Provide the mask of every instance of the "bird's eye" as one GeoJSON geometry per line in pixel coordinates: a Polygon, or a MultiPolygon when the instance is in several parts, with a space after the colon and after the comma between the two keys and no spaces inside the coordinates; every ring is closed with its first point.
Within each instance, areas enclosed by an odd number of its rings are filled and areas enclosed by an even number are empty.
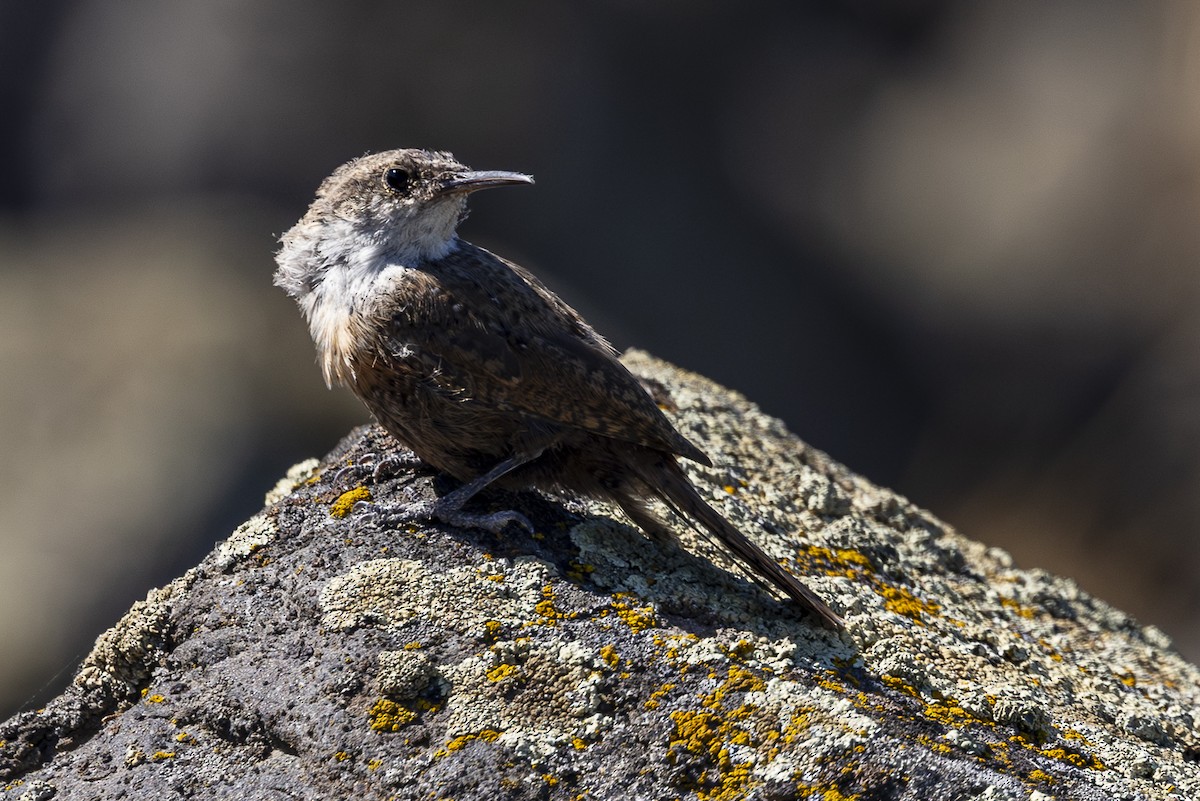
{"type": "Polygon", "coordinates": [[[398,193],[404,193],[408,191],[411,181],[411,176],[409,172],[399,167],[393,167],[386,170],[384,176],[384,182],[394,191],[398,193]]]}

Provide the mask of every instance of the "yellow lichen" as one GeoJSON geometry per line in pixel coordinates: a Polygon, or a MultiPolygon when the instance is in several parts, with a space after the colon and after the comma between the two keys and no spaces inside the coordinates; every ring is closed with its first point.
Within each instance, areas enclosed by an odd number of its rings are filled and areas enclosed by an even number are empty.
{"type": "Polygon", "coordinates": [[[374,704],[368,713],[371,729],[378,732],[394,732],[415,721],[418,716],[416,712],[390,699],[380,698],[374,704]]]}
{"type": "Polygon", "coordinates": [[[725,684],[726,691],[756,692],[765,690],[765,682],[758,676],[746,669],[736,665],[731,665],[728,670],[728,678],[725,684]]]}
{"type": "Polygon", "coordinates": [[[729,801],[744,798],[752,787],[749,762],[733,763],[726,743],[730,741],[731,725],[717,715],[705,712],[677,711],[669,715],[675,726],[669,742],[668,760],[674,765],[682,751],[706,757],[716,769],[716,776],[710,776],[708,771],[703,771],[689,787],[701,801],[729,801]]]}
{"type": "MultiPolygon", "coordinates": [[[[673,662],[677,662],[681,656],[681,649],[677,644],[681,642],[690,644],[698,641],[698,636],[690,633],[682,635],[678,634],[670,635],[665,637],[656,635],[652,640],[655,646],[665,649],[665,655],[667,659],[673,662]]],[[[687,664],[685,663],[679,666],[685,673],[688,668],[687,664]]]]}
{"type": "Polygon", "coordinates": [[[437,712],[441,707],[441,703],[421,698],[416,700],[415,705],[418,710],[422,712],[437,712]]]}
{"type": "Polygon", "coordinates": [[[151,760],[158,761],[176,758],[176,752],[172,751],[164,751],[160,750],[155,752],[151,757],[151,760]]]}
{"type": "Polygon", "coordinates": [[[802,785],[798,784],[796,788],[800,799],[819,801],[858,801],[860,794],[844,794],[838,787],[831,785],[802,785]]]}
{"type": "Polygon", "coordinates": [[[897,691],[913,697],[918,697],[919,693],[912,685],[897,677],[886,674],[880,676],[880,680],[886,685],[897,691]]]}
{"type": "Polygon", "coordinates": [[[660,625],[653,608],[649,606],[634,607],[625,600],[633,596],[620,592],[613,595],[614,600],[612,607],[617,616],[628,626],[633,633],[639,633],[648,629],[656,628],[660,625]]]}
{"type": "MultiPolygon", "coordinates": [[[[754,704],[727,704],[732,694],[763,692],[767,686],[761,676],[738,664],[731,664],[726,669],[726,677],[715,689],[699,698],[702,710],[677,710],[669,715],[675,727],[669,742],[668,760],[675,762],[683,751],[706,757],[715,770],[705,770],[688,787],[703,801],[729,801],[746,796],[756,785],[751,776],[752,762],[734,762],[730,754],[731,746],[754,748],[765,743],[770,760],[779,753],[778,743],[782,736],[780,732],[771,730],[763,734],[763,721],[755,718],[760,708],[754,704]]],[[[792,736],[807,724],[807,718],[802,716],[793,721],[795,727],[792,736]]],[[[752,649],[748,642],[741,642],[731,650],[749,653],[752,649]]],[[[653,697],[645,705],[648,709],[657,706],[657,699],[653,697]]],[[[664,685],[654,696],[663,694],[672,685],[664,685]]]]}
{"type": "MultiPolygon", "coordinates": [[[[848,688],[842,683],[841,678],[835,671],[826,671],[816,678],[816,684],[823,688],[840,694],[844,694],[848,693],[848,688]]],[[[885,676],[884,681],[888,680],[885,676]]]]}
{"type": "Polygon", "coordinates": [[[909,590],[889,584],[877,575],[875,568],[867,555],[853,549],[832,549],[809,544],[799,552],[798,561],[806,572],[822,573],[827,576],[847,578],[865,583],[884,599],[884,608],[905,616],[919,623],[923,622],[923,615],[939,613],[940,607],[936,604],[919,599],[909,590]]]}
{"type": "Polygon", "coordinates": [[[1048,656],[1053,660],[1057,662],[1063,662],[1064,660],[1063,656],[1044,638],[1039,638],[1037,641],[1040,646],[1046,651],[1048,656]]]}
{"type": "Polygon", "coordinates": [[[948,725],[960,725],[970,722],[981,722],[981,720],[964,710],[958,702],[952,699],[945,700],[928,704],[923,711],[924,716],[932,720],[948,725]]]}
{"type": "Polygon", "coordinates": [[[544,625],[555,626],[561,620],[573,619],[579,616],[577,612],[562,613],[556,606],[556,596],[552,585],[545,585],[542,590],[543,599],[535,605],[535,611],[542,619],[540,623],[544,625]]]}
{"type": "Polygon", "coordinates": [[[940,606],[931,602],[923,601],[904,588],[885,584],[881,584],[874,589],[878,594],[884,598],[884,606],[888,610],[907,617],[918,623],[922,623],[924,614],[935,614],[940,610],[940,606]]]}
{"type": "Polygon", "coordinates": [[[166,699],[163,695],[159,694],[154,694],[152,695],[144,695],[145,700],[149,703],[159,704],[164,703],[166,699]]]}
{"type": "Polygon", "coordinates": [[[507,664],[500,664],[486,672],[487,679],[492,682],[500,682],[518,677],[518,670],[515,665],[507,664]]]}
{"type": "Polygon", "coordinates": [[[833,577],[857,578],[864,575],[874,574],[875,570],[868,557],[859,551],[852,549],[832,549],[815,545],[807,545],[800,550],[798,560],[806,568],[806,572],[817,572],[833,577]]]}
{"type": "Polygon", "coordinates": [[[750,671],[737,665],[731,665],[727,670],[726,679],[711,692],[702,698],[701,703],[705,708],[714,709],[722,707],[727,695],[732,692],[762,692],[766,686],[762,679],[750,671]]]}
{"type": "Polygon", "coordinates": [[[374,771],[381,767],[383,763],[381,759],[373,758],[366,763],[368,770],[374,771]]]}
{"type": "Polygon", "coordinates": [[[479,732],[464,735],[454,738],[446,743],[444,748],[435,753],[435,757],[443,757],[450,753],[458,751],[465,747],[471,742],[477,740],[488,742],[494,742],[501,736],[500,732],[490,729],[484,729],[479,732]]]}
{"type": "MultiPolygon", "coordinates": [[[[722,721],[719,716],[706,712],[684,711],[676,711],[669,714],[674,725],[669,744],[671,749],[681,748],[693,754],[706,755],[722,771],[729,769],[731,764],[728,752],[721,734],[722,721]]],[[[677,758],[673,756],[670,759],[673,764],[677,758]]]]}
{"type": "Polygon", "coordinates": [[[338,751],[333,754],[333,758],[337,761],[344,761],[349,758],[349,754],[344,751],[338,751]]]}
{"type": "Polygon", "coordinates": [[[791,715],[788,722],[781,731],[772,729],[767,731],[764,740],[768,745],[767,752],[767,762],[773,761],[783,750],[782,745],[792,745],[800,740],[802,736],[806,734],[811,724],[813,710],[795,709],[791,715]]]}
{"type": "Polygon", "coordinates": [[[1080,751],[1069,751],[1063,748],[1045,748],[1039,749],[1040,753],[1055,760],[1065,762],[1082,769],[1105,770],[1106,768],[1102,761],[1093,755],[1080,751]]]}
{"type": "Polygon", "coordinates": [[[489,641],[494,642],[499,638],[503,630],[503,624],[495,620],[488,620],[483,623],[484,633],[484,638],[489,641]]]}
{"type": "Polygon", "coordinates": [[[587,576],[594,572],[595,568],[592,564],[582,563],[572,560],[568,564],[567,578],[572,581],[578,583],[583,581],[587,576]]]}
{"type": "Polygon", "coordinates": [[[1036,616],[1036,611],[1030,607],[1024,606],[1012,598],[1001,597],[1000,602],[1001,606],[1008,609],[1018,616],[1027,619],[1031,619],[1036,616]]]}
{"type": "Polygon", "coordinates": [[[330,516],[337,518],[344,518],[350,513],[356,503],[360,501],[368,501],[372,498],[370,492],[366,487],[358,486],[341,494],[338,498],[330,507],[330,516]]]}
{"type": "Polygon", "coordinates": [[[610,644],[608,645],[602,646],[599,653],[603,661],[611,668],[615,668],[619,662],[619,657],[614,647],[610,644]]]}
{"type": "Polygon", "coordinates": [[[645,709],[656,709],[660,704],[662,698],[669,692],[677,686],[673,683],[664,683],[660,688],[652,692],[648,699],[643,705],[645,709]]]}
{"type": "Polygon", "coordinates": [[[932,752],[940,754],[948,754],[953,750],[948,744],[936,741],[927,735],[918,735],[917,742],[918,742],[932,752]]]}

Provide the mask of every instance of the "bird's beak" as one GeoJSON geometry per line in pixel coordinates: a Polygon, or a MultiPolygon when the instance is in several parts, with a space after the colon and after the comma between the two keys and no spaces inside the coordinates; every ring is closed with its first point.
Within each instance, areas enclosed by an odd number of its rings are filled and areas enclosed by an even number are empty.
{"type": "Polygon", "coordinates": [[[482,189],[499,186],[535,183],[532,176],[516,172],[500,171],[470,171],[457,174],[444,181],[436,192],[437,196],[472,192],[482,189]]]}

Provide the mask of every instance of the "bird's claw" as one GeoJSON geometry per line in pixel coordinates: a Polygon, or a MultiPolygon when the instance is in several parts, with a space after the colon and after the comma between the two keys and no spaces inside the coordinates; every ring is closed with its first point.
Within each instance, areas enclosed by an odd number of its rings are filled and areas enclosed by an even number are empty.
{"type": "Polygon", "coordinates": [[[358,462],[341,468],[334,476],[334,482],[340,485],[350,476],[356,482],[370,475],[372,483],[377,484],[389,475],[394,475],[403,469],[417,467],[423,464],[414,454],[390,454],[381,459],[374,453],[367,453],[358,462]]]}
{"type": "Polygon", "coordinates": [[[350,483],[356,483],[359,478],[367,474],[370,468],[369,465],[357,464],[351,464],[341,468],[334,474],[333,481],[336,486],[344,486],[350,483]],[[348,477],[353,480],[347,481],[348,477]]]}
{"type": "Polygon", "coordinates": [[[406,468],[414,468],[424,464],[413,454],[391,454],[386,457],[375,462],[374,468],[371,472],[373,480],[377,483],[387,476],[396,474],[406,468]]]}

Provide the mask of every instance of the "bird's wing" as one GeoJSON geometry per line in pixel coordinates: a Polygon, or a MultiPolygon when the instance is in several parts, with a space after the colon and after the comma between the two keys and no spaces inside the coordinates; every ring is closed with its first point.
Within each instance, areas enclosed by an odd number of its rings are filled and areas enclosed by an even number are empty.
{"type": "Polygon", "coordinates": [[[422,361],[422,371],[451,397],[489,409],[517,412],[542,421],[668,451],[708,465],[709,459],[673,427],[640,382],[616,359],[614,350],[573,310],[523,270],[481,250],[472,247],[469,263],[459,270],[453,262],[437,270],[413,271],[405,295],[408,303],[390,319],[389,346],[395,357],[422,361]]]}

